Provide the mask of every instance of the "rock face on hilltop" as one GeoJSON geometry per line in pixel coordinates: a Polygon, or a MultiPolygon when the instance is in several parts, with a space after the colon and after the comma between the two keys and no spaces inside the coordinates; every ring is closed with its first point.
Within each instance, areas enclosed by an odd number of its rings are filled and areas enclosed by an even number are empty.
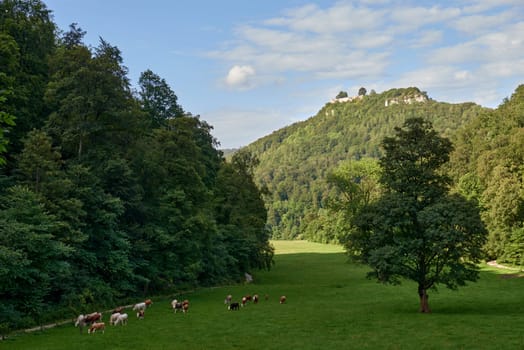
{"type": "Polygon", "coordinates": [[[393,135],[394,127],[401,126],[407,117],[422,117],[431,121],[435,129],[453,141],[456,132],[485,109],[473,103],[452,104],[434,101],[416,87],[401,89],[393,89],[380,93],[374,93],[333,103],[329,102],[319,110],[316,115],[304,121],[290,125],[260,139],[246,147],[250,151],[256,155],[261,162],[254,172],[258,185],[268,189],[269,193],[265,199],[268,210],[268,225],[272,231],[273,238],[282,239],[306,238],[318,241],[329,241],[334,237],[312,237],[322,226],[321,218],[331,189],[326,180],[328,174],[343,161],[365,157],[379,158],[382,153],[380,145],[384,137],[393,135]]]}

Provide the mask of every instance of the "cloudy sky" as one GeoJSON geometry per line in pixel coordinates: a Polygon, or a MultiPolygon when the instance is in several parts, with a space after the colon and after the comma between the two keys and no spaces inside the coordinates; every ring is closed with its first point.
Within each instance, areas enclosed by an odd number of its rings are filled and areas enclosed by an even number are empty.
{"type": "Polygon", "coordinates": [[[376,0],[347,1],[261,0],[190,0],[94,0],[84,1],[62,0],[43,0],[53,13],[54,21],[66,31],[71,23],[76,23],[87,32],[85,43],[97,47],[100,37],[121,50],[132,84],[136,83],[141,72],[150,69],[168,82],[185,110],[199,116],[214,127],[213,134],[224,148],[240,147],[291,123],[311,117],[341,90],[356,96],[360,87],[379,92],[392,88],[417,86],[435,100],[455,103],[471,101],[487,107],[495,107],[512,94],[517,86],[524,83],[524,0],[466,0],[444,1],[376,0]]]}

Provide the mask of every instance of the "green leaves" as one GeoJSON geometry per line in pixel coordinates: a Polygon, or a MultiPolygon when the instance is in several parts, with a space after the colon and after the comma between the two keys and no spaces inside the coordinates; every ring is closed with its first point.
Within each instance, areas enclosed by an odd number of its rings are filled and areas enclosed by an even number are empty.
{"type": "Polygon", "coordinates": [[[370,275],[385,283],[399,283],[403,277],[412,280],[418,284],[421,301],[421,311],[429,312],[426,290],[441,284],[453,289],[470,281],[475,281],[478,275],[475,265],[482,255],[481,250],[487,233],[482,223],[476,201],[469,201],[457,194],[449,195],[446,190],[450,179],[440,173],[440,168],[448,159],[448,155],[452,148],[451,143],[437,135],[432,129],[431,124],[421,119],[407,119],[403,128],[395,128],[396,136],[384,139],[385,154],[380,160],[382,171],[381,182],[385,190],[381,197],[362,206],[351,219],[355,229],[348,235],[346,246],[348,252],[355,258],[369,265],[373,270],[370,275]]]}

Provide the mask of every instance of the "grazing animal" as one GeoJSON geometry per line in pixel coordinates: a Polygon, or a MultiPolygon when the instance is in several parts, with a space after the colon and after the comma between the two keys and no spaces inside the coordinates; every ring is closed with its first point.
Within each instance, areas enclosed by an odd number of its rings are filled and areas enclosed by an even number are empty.
{"type": "Polygon", "coordinates": [[[111,325],[115,325],[118,318],[121,314],[119,313],[113,313],[110,317],[109,325],[110,324],[111,325]]]}
{"type": "Polygon", "coordinates": [[[126,313],[122,313],[124,314],[119,314],[114,324],[115,326],[119,324],[125,325],[126,323],[127,325],[128,318],[128,314],[126,313]]]}
{"type": "Polygon", "coordinates": [[[153,303],[151,299],[146,299],[144,303],[145,303],[146,307],[150,307],[152,304],[153,303]]]}
{"type": "Polygon", "coordinates": [[[252,298],[253,299],[253,303],[257,304],[259,300],[259,298],[258,294],[254,294],[252,298]]]}
{"type": "Polygon", "coordinates": [[[112,314],[118,313],[122,313],[122,310],[123,312],[125,308],[122,306],[120,306],[116,308],[112,311],[112,314]]]}
{"type": "Polygon", "coordinates": [[[239,310],[240,308],[240,306],[238,302],[235,302],[231,303],[228,307],[229,310],[239,310]]]}
{"type": "Polygon", "coordinates": [[[224,304],[231,304],[232,300],[232,295],[227,295],[224,301],[224,304]]]}
{"type": "Polygon", "coordinates": [[[175,314],[178,310],[184,311],[183,310],[183,306],[182,302],[178,302],[177,298],[176,300],[175,298],[171,303],[173,309],[175,314]]]}
{"type": "Polygon", "coordinates": [[[247,298],[246,297],[242,297],[241,304],[242,308],[243,307],[245,306],[247,302],[247,298]]]}
{"type": "Polygon", "coordinates": [[[103,334],[105,331],[105,323],[103,322],[94,322],[90,328],[89,327],[88,333],[94,333],[98,330],[102,331],[103,334]]]}
{"type": "Polygon", "coordinates": [[[81,334],[83,331],[83,329],[86,325],[85,319],[85,315],[82,314],[78,316],[76,321],[75,323],[75,327],[79,327],[79,330],[81,334]]]}
{"type": "Polygon", "coordinates": [[[182,308],[184,313],[187,313],[189,308],[189,302],[188,300],[184,300],[182,303],[182,308]]]}
{"type": "Polygon", "coordinates": [[[184,313],[188,312],[189,306],[189,300],[187,300],[187,299],[179,303],[177,299],[174,299],[171,303],[173,309],[175,313],[180,310],[181,311],[184,313]]]}
{"type": "Polygon", "coordinates": [[[281,296],[280,299],[280,304],[284,304],[285,303],[287,298],[285,297],[287,296],[281,296]]]}
{"type": "Polygon", "coordinates": [[[75,323],[75,327],[79,327],[77,326],[84,327],[86,325],[85,318],[86,317],[82,314],[78,316],[76,321],[75,323]]]}
{"type": "Polygon", "coordinates": [[[102,321],[102,314],[99,312],[94,312],[87,315],[85,315],[84,318],[84,322],[87,324],[92,323],[98,321],[102,321]]]}
{"type": "Polygon", "coordinates": [[[142,303],[138,303],[133,306],[133,311],[138,311],[147,309],[146,308],[146,303],[144,302],[140,302],[142,303]]]}
{"type": "Polygon", "coordinates": [[[267,301],[269,299],[269,295],[267,294],[265,294],[265,300],[267,301]]]}
{"type": "Polygon", "coordinates": [[[137,314],[137,318],[140,319],[144,319],[145,315],[145,311],[143,310],[138,310],[137,314]]]}

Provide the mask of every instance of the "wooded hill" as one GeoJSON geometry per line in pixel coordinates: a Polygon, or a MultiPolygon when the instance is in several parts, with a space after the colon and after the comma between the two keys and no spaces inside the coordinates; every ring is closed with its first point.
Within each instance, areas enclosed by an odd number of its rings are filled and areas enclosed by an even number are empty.
{"type": "Polygon", "coordinates": [[[349,160],[357,160],[365,157],[378,158],[383,154],[380,145],[385,136],[392,136],[394,127],[400,127],[408,117],[421,117],[430,121],[438,132],[452,141],[455,150],[447,170],[452,174],[456,184],[455,190],[459,190],[470,197],[475,196],[484,210],[483,214],[490,232],[489,254],[491,258],[503,256],[510,244],[509,239],[512,232],[522,227],[524,217],[523,164],[524,147],[523,88],[519,87],[513,97],[494,110],[471,103],[452,104],[433,100],[417,88],[409,87],[365,95],[347,102],[329,102],[315,116],[276,131],[246,147],[261,160],[255,172],[255,178],[261,188],[267,188],[266,203],[268,210],[268,222],[274,238],[292,239],[301,238],[322,242],[335,241],[344,234],[342,226],[328,210],[330,200],[338,198],[335,190],[327,181],[328,175],[349,160]],[[414,96],[426,96],[424,102],[414,102],[414,96]]]}

